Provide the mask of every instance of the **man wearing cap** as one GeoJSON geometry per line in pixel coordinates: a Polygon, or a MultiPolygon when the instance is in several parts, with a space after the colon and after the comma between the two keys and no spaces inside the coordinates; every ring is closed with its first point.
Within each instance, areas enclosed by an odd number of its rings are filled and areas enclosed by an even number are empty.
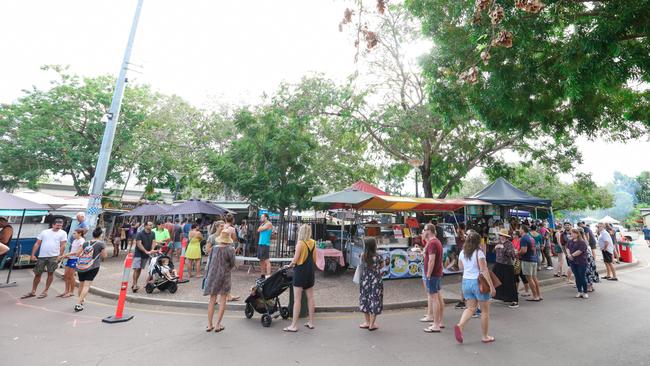
{"type": "Polygon", "coordinates": [[[11,239],[13,235],[13,229],[11,225],[9,225],[8,219],[4,217],[0,217],[0,257],[7,253],[9,250],[9,246],[11,239]]]}
{"type": "Polygon", "coordinates": [[[36,265],[33,270],[35,275],[31,292],[22,296],[21,299],[29,298],[36,296],[36,291],[41,279],[41,275],[45,270],[48,274],[44,291],[37,297],[40,299],[47,297],[48,291],[54,278],[53,274],[61,257],[64,253],[65,245],[67,241],[67,233],[62,229],[63,223],[63,219],[56,218],[51,229],[44,230],[39,235],[36,242],[33,247],[31,255],[31,261],[37,261],[36,265]],[[38,259],[36,255],[37,250],[39,252],[38,259]]]}

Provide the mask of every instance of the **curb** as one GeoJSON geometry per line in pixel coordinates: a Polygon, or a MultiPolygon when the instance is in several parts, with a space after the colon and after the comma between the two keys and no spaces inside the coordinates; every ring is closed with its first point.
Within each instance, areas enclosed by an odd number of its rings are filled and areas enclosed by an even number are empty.
{"type": "MultiPolygon", "coordinates": [[[[127,302],[131,303],[153,305],[181,307],[200,309],[206,309],[209,302],[198,301],[174,300],[145,297],[127,294],[126,298],[127,302]]],[[[384,304],[383,308],[386,310],[393,310],[415,308],[419,308],[427,306],[427,300],[414,300],[404,302],[384,304]]],[[[358,312],[358,305],[352,306],[317,306],[314,311],[318,313],[333,312],[358,312]]],[[[106,290],[95,286],[91,286],[89,292],[96,295],[111,299],[117,300],[119,296],[118,293],[106,290]]],[[[552,278],[540,281],[540,286],[543,287],[565,282],[565,278],[552,278]]],[[[239,311],[245,310],[245,304],[227,304],[226,310],[239,311]]],[[[636,262],[620,264],[615,268],[618,270],[633,267],[639,264],[638,260],[634,261],[636,262]]],[[[444,304],[452,304],[457,302],[461,299],[455,298],[444,298],[444,304]]],[[[63,278],[63,274],[56,270],[55,275],[60,278],[63,278]]],[[[598,271],[599,275],[607,271],[603,269],[598,271]]],[[[75,279],[77,285],[80,283],[75,279]]]]}

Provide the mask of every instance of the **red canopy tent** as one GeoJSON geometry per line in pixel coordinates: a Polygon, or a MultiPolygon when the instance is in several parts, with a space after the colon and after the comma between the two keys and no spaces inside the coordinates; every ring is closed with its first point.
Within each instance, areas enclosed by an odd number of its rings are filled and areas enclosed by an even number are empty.
{"type": "Polygon", "coordinates": [[[387,193],[375,186],[362,180],[360,180],[353,184],[350,188],[356,190],[376,195],[387,195],[387,193]]]}

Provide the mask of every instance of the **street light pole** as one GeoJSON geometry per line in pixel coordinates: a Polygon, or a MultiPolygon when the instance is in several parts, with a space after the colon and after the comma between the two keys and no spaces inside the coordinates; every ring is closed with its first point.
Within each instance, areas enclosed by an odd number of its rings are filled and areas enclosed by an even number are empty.
{"type": "Polygon", "coordinates": [[[420,159],[414,158],[415,159],[411,159],[407,162],[414,168],[415,168],[415,194],[416,198],[419,197],[418,176],[418,171],[420,167],[423,163],[420,159]]]}
{"type": "Polygon", "coordinates": [[[97,219],[102,210],[101,201],[103,193],[115,133],[118,120],[126,81],[127,83],[126,74],[130,59],[133,44],[143,3],[143,0],[138,1],[131,28],[120,71],[117,80],[109,112],[106,116],[107,120],[95,172],[92,182],[91,191],[87,209],[87,222],[91,229],[96,225],[97,219]]]}

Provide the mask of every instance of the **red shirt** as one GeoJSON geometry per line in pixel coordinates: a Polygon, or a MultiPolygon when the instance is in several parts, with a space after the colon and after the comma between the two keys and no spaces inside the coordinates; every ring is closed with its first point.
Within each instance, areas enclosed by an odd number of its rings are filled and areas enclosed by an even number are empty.
{"type": "Polygon", "coordinates": [[[443,277],[442,253],[443,251],[441,242],[435,237],[428,241],[425,249],[424,262],[424,266],[425,276],[427,273],[429,263],[429,259],[431,255],[435,254],[435,261],[432,274],[430,274],[434,277],[443,277]]]}

